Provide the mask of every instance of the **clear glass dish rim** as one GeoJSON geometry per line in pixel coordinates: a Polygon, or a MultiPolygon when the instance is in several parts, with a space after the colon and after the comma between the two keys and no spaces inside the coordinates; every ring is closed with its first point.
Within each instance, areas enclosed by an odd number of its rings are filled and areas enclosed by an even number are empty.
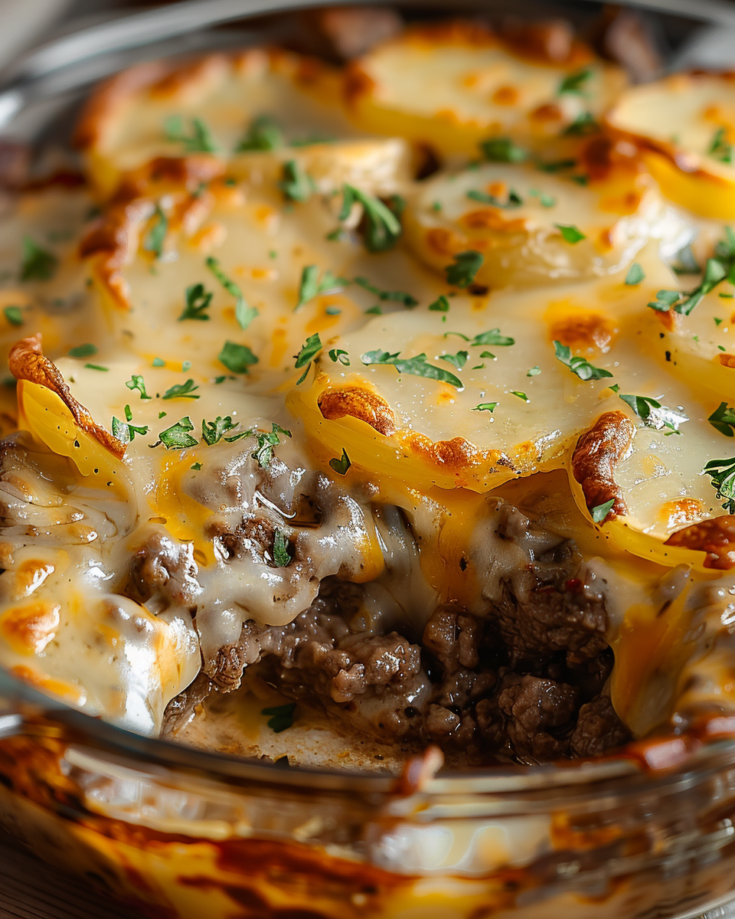
{"type": "MultiPolygon", "coordinates": [[[[59,738],[94,748],[99,754],[130,759],[145,773],[167,768],[233,784],[245,782],[342,793],[395,793],[396,776],[331,768],[298,767],[287,770],[273,763],[217,753],[135,733],[82,712],[33,688],[0,667],[0,701],[10,705],[9,711],[0,707],[0,738],[15,735],[59,738]]],[[[267,14],[334,5],[371,5],[370,0],[188,0],[182,3],[129,15],[73,32],[31,51],[0,71],[0,130],[7,129],[30,102],[42,101],[47,91],[56,95],[86,86],[108,73],[124,68],[124,62],[107,70],[103,60],[185,35],[190,31],[267,14]]],[[[421,786],[421,793],[431,798],[547,791],[553,795],[591,785],[615,783],[615,794],[679,785],[681,790],[735,758],[735,739],[711,741],[692,752],[679,768],[657,774],[641,769],[631,756],[622,754],[579,764],[507,765],[475,770],[442,772],[421,786]]],[[[696,11],[689,8],[689,0],[618,0],[623,4],[735,27],[735,8],[725,0],[698,0],[696,11]]],[[[446,7],[446,0],[398,0],[397,6],[446,7]]],[[[483,0],[470,0],[466,5],[484,8],[483,0]]],[[[587,0],[598,5],[604,0],[587,0]]]]}

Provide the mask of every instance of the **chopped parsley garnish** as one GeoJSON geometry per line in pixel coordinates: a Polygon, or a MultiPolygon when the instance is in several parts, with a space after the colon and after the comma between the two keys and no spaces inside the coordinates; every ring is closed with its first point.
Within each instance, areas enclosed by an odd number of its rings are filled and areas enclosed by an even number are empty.
{"type": "Polygon", "coordinates": [[[413,296],[403,291],[398,290],[394,291],[385,290],[375,287],[368,279],[361,277],[354,277],[353,282],[364,289],[372,293],[383,301],[399,302],[408,307],[416,306],[418,302],[413,296]]]}
{"type": "Polygon", "coordinates": [[[22,308],[18,306],[7,306],[3,308],[3,313],[8,323],[14,326],[23,326],[23,321],[22,308]]]}
{"type": "Polygon", "coordinates": [[[276,567],[287,567],[290,563],[292,558],[289,541],[284,532],[276,527],[274,535],[273,550],[273,559],[276,567]]]}
{"type": "Polygon", "coordinates": [[[235,152],[262,151],[268,151],[276,149],[284,145],[284,139],[282,129],[271,116],[264,114],[258,116],[252,120],[245,134],[236,147],[235,152]]]}
{"type": "Polygon", "coordinates": [[[164,123],[164,130],[168,141],[182,143],[186,152],[194,153],[198,152],[213,153],[217,151],[217,147],[209,130],[203,120],[197,117],[191,119],[191,133],[186,133],[182,116],[174,115],[166,119],[164,123]]]}
{"type": "Polygon", "coordinates": [[[249,325],[259,312],[256,308],[249,305],[245,299],[239,286],[225,274],[221,267],[219,260],[210,256],[206,259],[205,264],[222,286],[235,300],[235,316],[238,323],[243,330],[247,329],[249,325]]]}
{"type": "Polygon", "coordinates": [[[39,280],[43,281],[48,280],[52,277],[58,266],[58,258],[52,253],[38,246],[30,237],[25,236],[22,243],[22,259],[20,273],[20,281],[39,280]]]}
{"type": "Polygon", "coordinates": [[[705,296],[713,290],[720,282],[726,278],[732,279],[735,271],[735,236],[729,228],[725,227],[726,239],[717,244],[717,255],[707,260],[703,278],[700,284],[692,290],[684,293],[670,290],[659,290],[656,295],[656,300],[648,303],[648,307],[657,311],[666,312],[672,309],[676,312],[685,315],[689,315],[705,296]]]}
{"type": "Polygon", "coordinates": [[[598,132],[600,128],[593,115],[589,112],[581,113],[561,132],[563,136],[586,136],[598,132]]]}
{"type": "Polygon", "coordinates": [[[537,161],[535,165],[541,171],[548,173],[554,173],[574,168],[575,168],[578,162],[574,159],[562,159],[564,160],[550,161],[537,161]]]}
{"type": "Polygon", "coordinates": [[[145,435],[149,430],[149,426],[137,426],[132,424],[132,412],[129,405],[125,405],[124,409],[126,422],[122,422],[113,416],[112,421],[112,433],[117,439],[126,444],[134,440],[136,434],[145,435]]]}
{"type": "Polygon", "coordinates": [[[518,163],[525,161],[528,156],[527,152],[522,148],[518,146],[509,138],[498,137],[489,139],[480,143],[480,147],[485,159],[491,162],[518,163]]]}
{"type": "Polygon", "coordinates": [[[168,389],[164,394],[162,398],[166,400],[181,398],[200,399],[199,395],[193,392],[199,388],[193,379],[189,379],[183,384],[176,384],[168,389]]]}
{"type": "Polygon", "coordinates": [[[207,311],[211,303],[213,294],[207,291],[202,283],[197,283],[186,288],[185,295],[185,306],[183,311],[178,318],[179,321],[190,320],[208,321],[210,317],[207,311]]]}
{"type": "Polygon", "coordinates": [[[497,406],[499,402],[487,402],[483,403],[480,403],[471,409],[473,411],[487,411],[492,413],[497,406]]]}
{"type": "Polygon", "coordinates": [[[504,209],[510,209],[518,207],[523,204],[523,200],[515,190],[510,189],[508,193],[507,200],[503,202],[495,196],[478,190],[471,189],[466,193],[466,197],[474,201],[504,209]]]}
{"type": "Polygon", "coordinates": [[[304,372],[297,382],[297,386],[305,379],[311,366],[311,362],[322,349],[322,344],[319,334],[316,333],[308,337],[300,350],[299,354],[295,356],[295,368],[298,369],[305,366],[304,372]]]}
{"type": "Polygon", "coordinates": [[[328,465],[338,474],[344,476],[352,464],[344,448],[343,449],[341,458],[331,458],[328,465]]]}
{"type": "Polygon", "coordinates": [[[165,361],[157,357],[155,357],[152,362],[152,366],[155,367],[161,367],[165,366],[165,361]]]}
{"type": "Polygon", "coordinates": [[[250,456],[256,460],[261,468],[267,468],[272,460],[274,453],[274,447],[280,443],[279,435],[281,434],[290,438],[292,435],[290,431],[273,422],[271,433],[252,431],[248,432],[256,438],[257,444],[256,448],[250,456]]]}
{"type": "Polygon", "coordinates": [[[297,705],[296,703],[289,703],[281,706],[272,707],[263,709],[261,714],[269,718],[268,727],[276,733],[280,733],[293,726],[293,718],[297,705]]]}
{"type": "Polygon", "coordinates": [[[70,348],[68,352],[69,356],[76,358],[83,358],[95,355],[98,351],[98,347],[90,343],[86,343],[81,345],[70,348]]]}
{"type": "Polygon", "coordinates": [[[126,382],[126,387],[132,391],[139,391],[140,395],[142,401],[151,399],[152,397],[147,394],[145,383],[142,375],[132,374],[131,379],[126,382]]]}
{"type": "MultiPolygon", "coordinates": [[[[231,416],[224,416],[226,417],[217,416],[213,422],[202,421],[202,436],[205,442],[210,446],[214,445],[219,442],[226,433],[236,427],[236,424],[232,422],[231,416]]],[[[246,432],[241,436],[246,436],[246,432]]]]}
{"type": "Polygon", "coordinates": [[[701,267],[698,262],[692,248],[691,244],[688,243],[675,253],[675,261],[670,265],[676,275],[698,274],[701,272],[701,267]]]}
{"type": "Polygon", "coordinates": [[[343,196],[342,207],[338,216],[339,221],[343,221],[347,219],[356,203],[361,204],[363,209],[364,235],[365,247],[371,252],[381,252],[393,248],[400,237],[402,232],[401,223],[393,211],[381,200],[364,192],[358,188],[346,183],[343,186],[343,196]]]}
{"type": "Polygon", "coordinates": [[[594,367],[587,359],[577,356],[573,356],[570,348],[555,340],[554,345],[556,358],[564,364],[583,381],[598,380],[604,378],[610,378],[614,375],[605,369],[594,367]]]}
{"type": "Polygon", "coordinates": [[[452,285],[462,287],[467,287],[473,283],[477,273],[484,263],[484,256],[479,252],[472,250],[457,253],[454,257],[454,264],[446,267],[445,271],[447,282],[452,285]]]}
{"type": "Polygon", "coordinates": [[[581,70],[569,75],[562,80],[557,91],[558,95],[570,94],[577,95],[583,95],[584,85],[592,76],[592,71],[589,67],[581,70]]]}
{"type": "Polygon", "coordinates": [[[724,499],[723,508],[730,514],[735,513],[735,458],[715,459],[708,462],[704,467],[703,472],[712,478],[712,484],[717,490],[717,499],[724,499]]]}
{"type": "Polygon", "coordinates": [[[104,366],[91,363],[86,363],[84,368],[91,369],[98,371],[108,372],[109,368],[104,366]]]}
{"type": "Polygon", "coordinates": [[[315,190],[314,182],[309,175],[296,160],[288,160],[283,166],[282,178],[278,184],[286,200],[304,203],[309,199],[315,190]]]}
{"type": "Polygon", "coordinates": [[[539,366],[538,365],[534,367],[529,369],[526,375],[528,377],[532,377],[540,374],[541,370],[539,366]]]}
{"type": "Polygon", "coordinates": [[[449,354],[445,353],[439,356],[439,359],[443,360],[453,365],[459,370],[463,368],[469,358],[469,353],[463,349],[454,354],[449,354]]]}
{"type": "Polygon", "coordinates": [[[189,433],[195,429],[189,416],[185,416],[176,423],[159,434],[159,440],[168,449],[182,449],[194,446],[198,444],[198,440],[189,433]]]}
{"type": "Polygon", "coordinates": [[[596,523],[602,523],[607,518],[615,503],[615,497],[606,502],[593,508],[591,512],[592,519],[596,523]]]}
{"type": "Polygon", "coordinates": [[[445,313],[449,311],[450,305],[447,297],[441,294],[437,299],[430,304],[428,310],[445,313]]]}
{"type": "Polygon", "coordinates": [[[634,286],[640,284],[645,278],[645,272],[639,263],[635,262],[630,267],[626,275],[624,283],[629,286],[634,286]]]}
{"type": "Polygon", "coordinates": [[[315,265],[308,265],[303,268],[300,282],[298,302],[296,306],[297,310],[319,294],[336,291],[342,288],[348,283],[345,279],[335,276],[328,269],[324,270],[320,280],[319,275],[319,268],[315,265]]]}
{"type": "Polygon", "coordinates": [[[727,132],[725,128],[721,126],[715,133],[707,152],[711,156],[721,162],[727,164],[732,164],[733,158],[733,145],[727,141],[727,132]]]}
{"type": "Polygon", "coordinates": [[[559,230],[564,241],[571,244],[575,244],[585,239],[586,235],[579,230],[576,226],[571,225],[553,224],[559,230]]]}
{"type": "Polygon", "coordinates": [[[718,408],[709,416],[708,420],[711,425],[721,433],[728,437],[733,437],[733,431],[735,428],[735,409],[728,406],[727,402],[721,402],[718,408]]]}
{"type": "Polygon", "coordinates": [[[334,363],[338,362],[346,366],[350,366],[350,361],[347,350],[341,349],[331,349],[328,353],[330,358],[334,363]]]}
{"type": "Polygon", "coordinates": [[[218,360],[229,370],[234,373],[241,374],[247,374],[249,366],[258,363],[258,358],[247,345],[243,345],[227,340],[218,355],[218,360]]]}
{"type": "Polygon", "coordinates": [[[521,391],[510,391],[510,395],[511,394],[517,397],[526,402],[530,402],[526,393],[521,391]]]}
{"type": "Polygon", "coordinates": [[[156,204],[154,214],[155,222],[151,227],[145,238],[143,245],[144,250],[153,252],[156,258],[161,258],[163,252],[163,248],[168,229],[168,218],[160,206],[160,204],[156,204]]]}
{"type": "Polygon", "coordinates": [[[193,464],[190,466],[191,470],[198,471],[202,469],[202,464],[201,462],[197,462],[193,464]]]}
{"type": "Polygon", "coordinates": [[[620,393],[617,384],[610,388],[618,394],[620,399],[626,403],[639,416],[646,426],[657,429],[668,428],[668,434],[680,434],[679,425],[689,420],[683,413],[670,409],[663,405],[657,400],[650,397],[620,393]]]}
{"type": "Polygon", "coordinates": [[[379,305],[375,305],[364,311],[366,315],[382,315],[383,313],[382,307],[379,305]]]}
{"type": "Polygon", "coordinates": [[[458,389],[462,389],[464,384],[452,373],[443,369],[427,363],[425,352],[409,359],[400,359],[400,352],[390,353],[379,349],[364,353],[361,357],[362,363],[366,365],[389,365],[394,366],[399,374],[413,375],[448,383],[458,389]]]}
{"type": "Polygon", "coordinates": [[[505,347],[514,345],[516,340],[511,337],[503,336],[498,328],[497,328],[478,334],[470,341],[470,346],[480,346],[485,345],[505,347]]]}
{"type": "Polygon", "coordinates": [[[552,196],[537,189],[533,189],[529,191],[529,196],[537,197],[541,205],[545,208],[552,208],[556,203],[556,199],[552,196]]]}

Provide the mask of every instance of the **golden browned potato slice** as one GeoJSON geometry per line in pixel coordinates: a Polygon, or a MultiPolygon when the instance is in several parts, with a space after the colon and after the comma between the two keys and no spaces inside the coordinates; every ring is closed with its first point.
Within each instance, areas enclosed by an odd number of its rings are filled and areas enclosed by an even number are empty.
{"type": "Polygon", "coordinates": [[[261,152],[285,147],[290,149],[334,138],[357,136],[341,111],[339,74],[325,63],[280,51],[254,49],[232,55],[216,54],[184,65],[159,62],[142,65],[114,77],[93,94],[77,127],[77,142],[84,153],[89,175],[100,193],[108,196],[118,185],[122,175],[156,158],[201,154],[227,162],[234,154],[261,152]]]}
{"type": "Polygon", "coordinates": [[[735,220],[735,169],[732,144],[735,140],[735,75],[729,73],[713,74],[676,74],[658,82],[634,87],[626,91],[607,117],[607,123],[614,131],[639,145],[649,169],[658,181],[665,196],[674,202],[703,217],[724,220],[735,220]]]}
{"type": "Polygon", "coordinates": [[[667,238],[674,249],[687,242],[692,232],[662,200],[650,176],[634,168],[610,168],[598,179],[588,177],[583,168],[550,174],[528,164],[486,163],[460,172],[440,173],[420,185],[408,206],[404,222],[406,238],[422,260],[443,274],[459,253],[474,249],[485,257],[475,277],[476,283],[493,288],[509,285],[539,284],[614,274],[626,269],[649,238],[667,238]]]}
{"type": "Polygon", "coordinates": [[[547,41],[539,41],[539,27],[530,27],[505,40],[477,25],[452,23],[409,29],[400,38],[382,44],[347,69],[346,90],[350,112],[359,126],[370,131],[404,137],[428,144],[441,153],[471,155],[483,139],[506,136],[550,158],[573,150],[580,137],[596,130],[596,124],[627,82],[621,69],[597,59],[587,47],[567,36],[559,41],[552,30],[547,41]]]}

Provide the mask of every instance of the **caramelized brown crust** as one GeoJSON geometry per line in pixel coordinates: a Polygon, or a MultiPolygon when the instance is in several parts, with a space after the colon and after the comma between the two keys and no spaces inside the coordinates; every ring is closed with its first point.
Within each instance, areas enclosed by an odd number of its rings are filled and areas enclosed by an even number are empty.
{"type": "Polygon", "coordinates": [[[40,333],[21,340],[12,347],[8,359],[10,371],[17,380],[24,380],[44,386],[60,397],[71,413],[76,423],[83,431],[96,439],[115,456],[122,459],[126,448],[123,443],[95,422],[88,410],[73,397],[62,375],[56,366],[43,355],[40,333]]]}
{"type": "Polygon", "coordinates": [[[621,410],[602,414],[592,428],[580,437],[575,448],[572,460],[572,469],[575,479],[582,487],[587,506],[589,510],[614,499],[614,503],[606,519],[609,520],[628,512],[621,490],[614,480],[615,467],[625,454],[635,433],[635,425],[621,410]]]}
{"type": "Polygon", "coordinates": [[[666,541],[666,545],[685,548],[696,551],[702,551],[706,553],[704,567],[719,570],[729,570],[735,566],[735,515],[724,515],[714,518],[710,518],[684,528],[676,532],[666,541]]]}
{"type": "Polygon", "coordinates": [[[394,413],[386,401],[378,395],[368,390],[357,387],[347,387],[339,390],[330,390],[322,394],[319,398],[318,403],[322,416],[328,420],[335,420],[348,416],[365,422],[381,434],[388,436],[392,435],[396,430],[394,413]]]}
{"type": "Polygon", "coordinates": [[[615,331],[606,315],[590,311],[583,313],[575,313],[551,323],[549,331],[550,339],[559,341],[564,345],[573,349],[597,349],[604,353],[608,351],[615,335],[615,331]]]}

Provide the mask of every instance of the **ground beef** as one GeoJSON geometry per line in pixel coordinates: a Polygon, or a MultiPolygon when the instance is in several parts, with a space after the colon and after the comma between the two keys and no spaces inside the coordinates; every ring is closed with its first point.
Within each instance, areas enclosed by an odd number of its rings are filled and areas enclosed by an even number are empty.
{"type": "Polygon", "coordinates": [[[581,707],[576,726],[570,740],[570,752],[577,757],[589,757],[598,756],[609,750],[620,746],[629,740],[629,733],[616,714],[609,696],[600,695],[581,707]]]}

